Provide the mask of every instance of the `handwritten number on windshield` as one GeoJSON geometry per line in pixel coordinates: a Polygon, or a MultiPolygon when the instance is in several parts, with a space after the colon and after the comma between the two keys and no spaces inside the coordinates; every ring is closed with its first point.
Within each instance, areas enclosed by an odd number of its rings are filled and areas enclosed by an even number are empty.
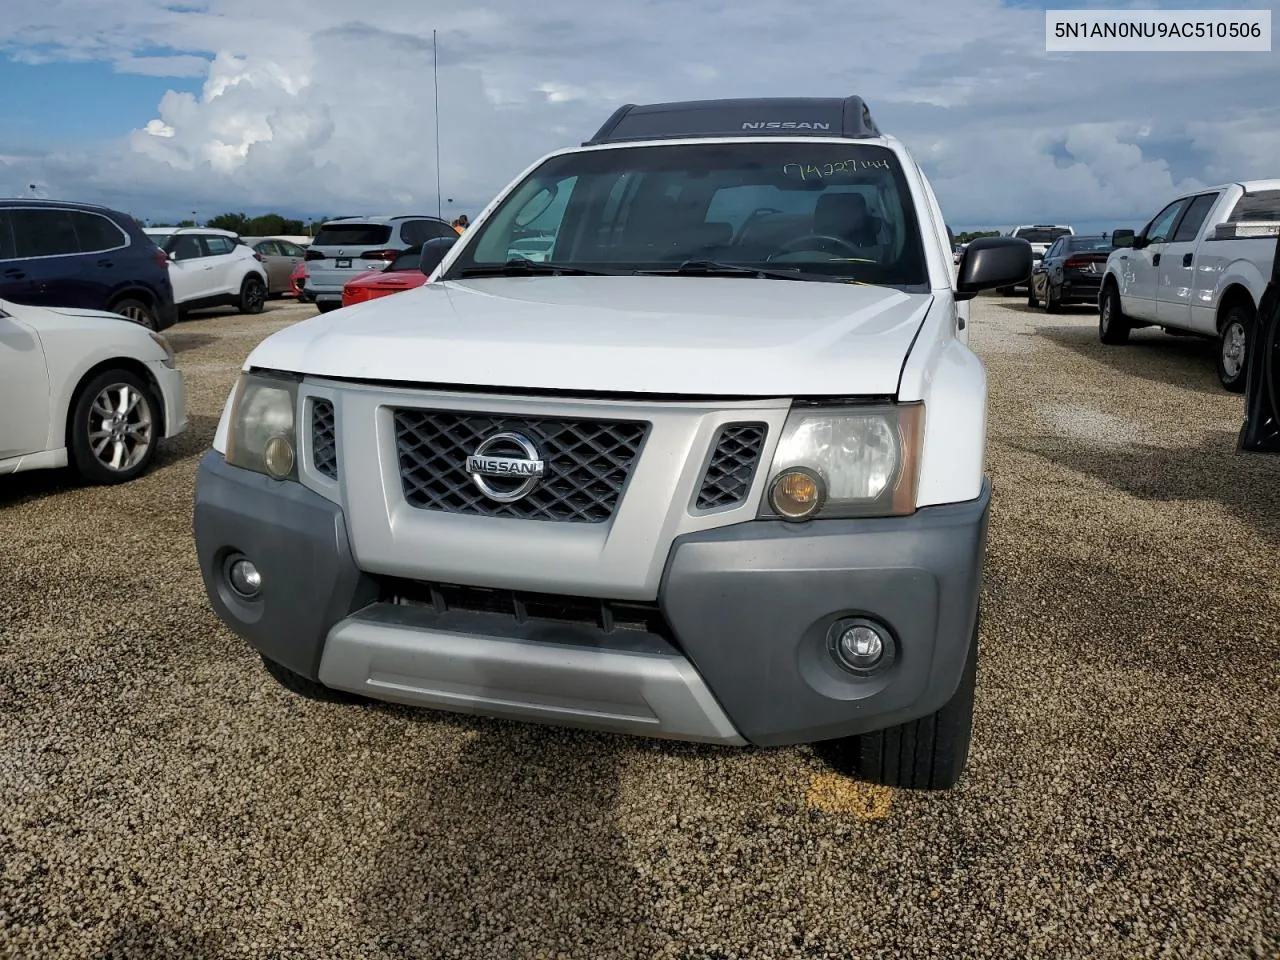
{"type": "Polygon", "coordinates": [[[782,169],[784,174],[791,175],[798,175],[803,180],[829,177],[839,173],[852,173],[859,170],[874,169],[890,169],[888,160],[848,160],[818,165],[793,162],[784,165],[782,169]]]}

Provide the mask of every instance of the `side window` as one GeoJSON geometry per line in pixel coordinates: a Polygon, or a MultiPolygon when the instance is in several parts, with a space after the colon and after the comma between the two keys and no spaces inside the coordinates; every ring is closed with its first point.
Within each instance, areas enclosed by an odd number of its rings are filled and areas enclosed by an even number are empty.
{"type": "Polygon", "coordinates": [[[305,251],[298,245],[288,241],[276,241],[277,246],[280,250],[282,255],[289,257],[295,257],[300,258],[305,256],[305,251]]]}
{"type": "Polygon", "coordinates": [[[282,245],[280,242],[272,240],[266,240],[258,243],[253,249],[264,256],[282,256],[287,255],[281,250],[282,245]]]}
{"type": "Polygon", "coordinates": [[[1219,198],[1217,192],[1196,196],[1187,208],[1187,212],[1177,227],[1172,237],[1172,242],[1194,241],[1197,236],[1210,210],[1219,198]]]}
{"type": "Polygon", "coordinates": [[[48,209],[43,210],[25,209],[13,209],[10,213],[17,258],[40,257],[74,254],[79,252],[79,244],[69,211],[48,209]]]}
{"type": "Polygon", "coordinates": [[[511,258],[544,259],[555,243],[578,178],[574,175],[549,182],[533,179],[522,185],[512,201],[504,205],[500,216],[490,221],[482,234],[474,255],[476,263],[502,263],[511,258]]]}
{"type": "Polygon", "coordinates": [[[0,209],[0,261],[11,259],[15,257],[14,247],[8,212],[0,209]]]}
{"type": "Polygon", "coordinates": [[[210,236],[204,236],[199,238],[203,243],[207,256],[219,256],[229,254],[234,250],[235,244],[230,238],[220,236],[212,235],[210,236]]]}
{"type": "Polygon", "coordinates": [[[119,248],[127,242],[127,238],[121,230],[107,218],[101,215],[84,212],[73,211],[70,214],[78,239],[80,253],[102,252],[119,248]]]}
{"type": "Polygon", "coordinates": [[[1167,242],[1173,225],[1178,216],[1188,201],[1184,198],[1173,202],[1161,211],[1145,231],[1146,240],[1150,243],[1156,243],[1167,242]]]}
{"type": "Polygon", "coordinates": [[[205,255],[196,236],[184,234],[173,238],[168,249],[174,254],[174,260],[181,261],[201,258],[205,255]]]}
{"type": "Polygon", "coordinates": [[[1062,240],[1057,240],[1052,243],[1043,256],[1043,260],[1047,261],[1057,256],[1061,250],[1062,246],[1062,240]]]}

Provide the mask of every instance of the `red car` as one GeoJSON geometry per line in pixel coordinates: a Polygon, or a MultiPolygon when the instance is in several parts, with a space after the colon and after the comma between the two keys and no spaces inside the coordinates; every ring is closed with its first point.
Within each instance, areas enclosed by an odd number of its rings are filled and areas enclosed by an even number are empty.
{"type": "Polygon", "coordinates": [[[343,286],[342,303],[343,307],[416,288],[426,283],[427,275],[422,273],[420,265],[421,248],[413,247],[403,251],[385,269],[362,272],[343,286]]]}
{"type": "Polygon", "coordinates": [[[290,291],[291,295],[297,298],[301,298],[306,275],[305,261],[299,263],[295,268],[290,277],[290,291]]]}

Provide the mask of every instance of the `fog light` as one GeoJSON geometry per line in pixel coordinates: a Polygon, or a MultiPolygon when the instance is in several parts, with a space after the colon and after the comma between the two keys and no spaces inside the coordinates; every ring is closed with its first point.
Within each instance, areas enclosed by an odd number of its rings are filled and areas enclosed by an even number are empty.
{"type": "Polygon", "coordinates": [[[243,597],[248,598],[255,597],[260,590],[262,581],[261,574],[253,563],[246,559],[239,559],[232,563],[229,570],[229,581],[234,590],[243,597]]]}
{"type": "Polygon", "coordinates": [[[841,656],[849,665],[859,669],[868,669],[880,661],[884,650],[884,642],[879,632],[869,625],[858,625],[845,630],[839,638],[838,649],[841,656]]]}
{"type": "Polygon", "coordinates": [[[294,451],[287,438],[282,435],[277,435],[267,441],[264,451],[264,463],[269,473],[277,479],[283,479],[289,476],[292,471],[294,463],[294,451]]]}
{"type": "Polygon", "coordinates": [[[777,476],[772,483],[770,491],[770,503],[776,513],[789,520],[797,520],[804,519],[814,514],[821,506],[824,499],[823,485],[820,477],[811,471],[800,468],[790,468],[777,476]]]}

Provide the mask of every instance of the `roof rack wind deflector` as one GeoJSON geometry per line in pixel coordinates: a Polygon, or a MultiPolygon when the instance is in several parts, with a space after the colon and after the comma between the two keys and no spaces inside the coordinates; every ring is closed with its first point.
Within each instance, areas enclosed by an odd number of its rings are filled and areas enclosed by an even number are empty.
{"type": "Polygon", "coordinates": [[[627,104],[617,109],[591,139],[583,142],[582,146],[661,139],[774,136],[806,136],[869,139],[882,136],[864,100],[857,95],[844,98],[752,98],[673,102],[643,105],[627,104]]]}

